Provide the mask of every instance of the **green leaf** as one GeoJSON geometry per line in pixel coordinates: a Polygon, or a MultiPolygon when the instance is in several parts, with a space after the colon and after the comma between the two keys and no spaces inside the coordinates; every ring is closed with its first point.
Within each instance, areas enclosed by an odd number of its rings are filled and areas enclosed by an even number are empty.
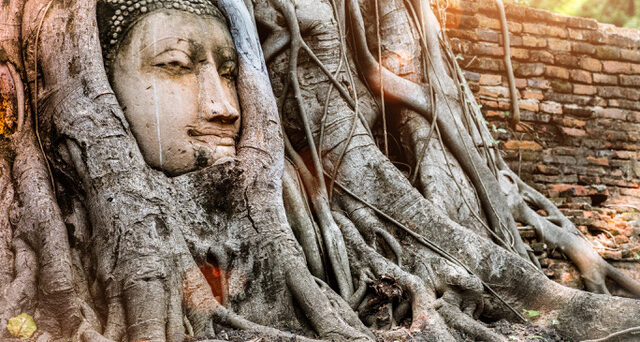
{"type": "Polygon", "coordinates": [[[531,318],[540,316],[540,312],[533,310],[522,309],[524,313],[530,317],[531,318]]]}
{"type": "Polygon", "coordinates": [[[503,128],[499,128],[495,130],[497,131],[495,132],[502,133],[507,133],[507,130],[503,128]]]}
{"type": "Polygon", "coordinates": [[[640,255],[636,253],[634,253],[633,258],[635,260],[640,260],[640,255]]]}
{"type": "Polygon", "coordinates": [[[507,118],[510,114],[510,112],[508,111],[504,111],[504,114],[507,118]]]}
{"type": "Polygon", "coordinates": [[[551,324],[554,325],[558,325],[559,323],[559,321],[555,319],[553,320],[552,320],[551,324]]]}
{"type": "Polygon", "coordinates": [[[37,329],[36,325],[33,319],[33,317],[26,313],[23,313],[15,317],[10,318],[7,324],[7,329],[12,336],[22,339],[26,339],[30,338],[37,329]]]}

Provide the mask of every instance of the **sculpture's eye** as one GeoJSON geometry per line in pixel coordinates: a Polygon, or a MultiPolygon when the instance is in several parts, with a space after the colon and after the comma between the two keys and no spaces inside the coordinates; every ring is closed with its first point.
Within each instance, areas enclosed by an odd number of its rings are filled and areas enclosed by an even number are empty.
{"type": "Polygon", "coordinates": [[[220,76],[230,80],[234,80],[236,77],[236,65],[235,61],[229,60],[230,61],[226,61],[220,65],[218,72],[220,76]]]}
{"type": "Polygon", "coordinates": [[[161,68],[166,71],[173,73],[184,73],[193,70],[193,63],[191,59],[187,54],[182,51],[178,50],[169,50],[161,53],[154,58],[152,64],[153,66],[161,68]]]}

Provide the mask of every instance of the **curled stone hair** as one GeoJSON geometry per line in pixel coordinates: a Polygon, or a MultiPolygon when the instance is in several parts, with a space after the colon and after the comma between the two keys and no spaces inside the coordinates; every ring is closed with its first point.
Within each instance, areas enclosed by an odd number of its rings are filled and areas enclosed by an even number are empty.
{"type": "Polygon", "coordinates": [[[210,16],[224,20],[224,17],[217,7],[212,3],[212,0],[100,0],[98,3],[97,15],[100,34],[100,38],[106,67],[109,68],[111,62],[114,58],[119,45],[130,28],[139,20],[146,15],[156,10],[167,9],[180,10],[199,15],[210,16]]]}

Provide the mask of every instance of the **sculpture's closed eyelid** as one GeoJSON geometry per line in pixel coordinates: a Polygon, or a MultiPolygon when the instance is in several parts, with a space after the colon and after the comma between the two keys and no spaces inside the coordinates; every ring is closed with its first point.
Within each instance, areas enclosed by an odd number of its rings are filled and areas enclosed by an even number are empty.
{"type": "Polygon", "coordinates": [[[162,52],[151,58],[150,65],[164,68],[168,69],[172,71],[181,71],[189,70],[193,69],[193,60],[190,54],[180,49],[171,48],[162,52]]]}

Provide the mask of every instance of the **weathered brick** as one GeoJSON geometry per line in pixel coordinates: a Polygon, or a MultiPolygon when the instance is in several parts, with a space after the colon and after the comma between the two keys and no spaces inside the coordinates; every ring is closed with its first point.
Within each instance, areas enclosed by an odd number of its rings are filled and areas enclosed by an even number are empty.
{"type": "Polygon", "coordinates": [[[601,86],[599,87],[598,88],[598,95],[604,98],[624,98],[623,91],[622,93],[622,88],[609,86],[601,86]]]}
{"type": "Polygon", "coordinates": [[[595,102],[592,96],[576,95],[572,94],[568,94],[556,93],[553,92],[545,94],[545,98],[548,100],[563,103],[570,103],[579,105],[583,106],[587,105],[591,105],[595,102]]]}
{"type": "Polygon", "coordinates": [[[515,74],[522,77],[539,76],[543,75],[545,71],[545,65],[540,63],[524,63],[519,65],[519,67],[515,70],[515,74]]]}
{"type": "Polygon", "coordinates": [[[458,27],[462,29],[472,29],[478,27],[480,22],[479,21],[477,17],[478,16],[466,15],[462,15],[460,19],[459,25],[458,27]]]}
{"type": "Polygon", "coordinates": [[[592,74],[589,72],[583,70],[579,70],[575,69],[577,70],[571,70],[570,73],[570,79],[573,81],[589,84],[593,83],[592,82],[592,74]]]}
{"type": "MultiPolygon", "coordinates": [[[[513,47],[520,47],[523,45],[522,40],[523,39],[519,36],[514,35],[510,35],[510,46],[513,47]]],[[[501,45],[502,43],[502,35],[501,37],[501,45]]]]}
{"type": "Polygon", "coordinates": [[[629,121],[636,122],[640,122],[640,112],[639,112],[632,111],[627,114],[627,120],[629,121]]]}
{"type": "Polygon", "coordinates": [[[587,187],[581,185],[571,184],[551,184],[546,189],[550,197],[562,197],[566,196],[568,197],[583,196],[587,196],[593,194],[587,187]]]}
{"type": "Polygon", "coordinates": [[[500,57],[504,55],[504,49],[497,44],[487,43],[482,42],[482,43],[473,44],[472,48],[474,55],[480,55],[500,57]]]}
{"type": "Polygon", "coordinates": [[[539,101],[544,99],[544,94],[539,90],[524,90],[522,93],[523,98],[528,99],[534,99],[539,100],[539,101]]]}
{"type": "Polygon", "coordinates": [[[607,86],[599,86],[598,89],[598,95],[604,98],[623,98],[631,100],[636,100],[640,99],[640,93],[636,90],[631,88],[627,88],[607,86]]]}
{"type": "Polygon", "coordinates": [[[519,106],[521,110],[526,110],[534,112],[537,112],[539,109],[539,104],[537,100],[533,99],[525,99],[519,101],[519,106]]]}
{"type": "Polygon", "coordinates": [[[602,63],[604,72],[614,74],[627,73],[631,73],[631,64],[627,62],[611,61],[603,61],[602,63]]]}
{"type": "Polygon", "coordinates": [[[598,24],[597,20],[588,18],[573,17],[569,17],[567,20],[567,25],[571,27],[581,28],[594,30],[598,28],[598,24]]]}
{"type": "Polygon", "coordinates": [[[527,141],[511,140],[504,143],[504,147],[507,149],[512,149],[533,150],[538,151],[543,149],[543,147],[539,144],[534,141],[527,141]]]}
{"type": "Polygon", "coordinates": [[[550,12],[546,10],[529,7],[527,7],[525,13],[527,21],[542,22],[546,23],[551,21],[553,16],[554,15],[550,12]]]}
{"type": "Polygon", "coordinates": [[[501,35],[499,32],[482,28],[478,28],[475,33],[476,33],[479,40],[496,43],[500,43],[501,41],[501,35]]]}
{"type": "Polygon", "coordinates": [[[488,16],[480,15],[476,15],[475,18],[476,18],[478,23],[478,27],[489,29],[500,30],[501,26],[499,20],[487,17],[488,16]]]}
{"type": "Polygon", "coordinates": [[[617,107],[627,109],[636,110],[640,110],[640,102],[621,99],[609,99],[608,101],[608,105],[612,107],[617,107]]]}
{"type": "Polygon", "coordinates": [[[505,112],[503,111],[497,111],[489,110],[483,115],[488,119],[502,119],[506,118],[505,112]]]}
{"type": "Polygon", "coordinates": [[[502,82],[502,77],[501,75],[487,74],[481,74],[479,78],[479,81],[480,85],[489,85],[493,86],[496,85],[500,85],[502,82]]]}
{"type": "Polygon", "coordinates": [[[529,79],[527,80],[527,84],[529,87],[546,90],[551,88],[550,83],[548,80],[544,79],[529,79]]]}
{"type": "Polygon", "coordinates": [[[596,58],[601,59],[606,59],[610,60],[619,59],[620,57],[620,49],[616,47],[606,46],[597,46],[595,54],[596,58]]]}
{"type": "Polygon", "coordinates": [[[529,50],[530,57],[530,61],[533,62],[542,62],[548,64],[553,64],[554,62],[554,55],[547,51],[543,50],[529,50]]]}
{"type": "Polygon", "coordinates": [[[571,44],[569,41],[561,39],[553,38],[548,38],[547,41],[549,49],[559,51],[564,51],[568,52],[571,51],[571,44]]]}
{"type": "Polygon", "coordinates": [[[584,57],[579,60],[579,65],[582,69],[594,72],[600,72],[602,69],[602,64],[599,60],[592,58],[588,57],[584,57]]]}
{"type": "Polygon", "coordinates": [[[506,97],[504,98],[509,97],[509,90],[507,87],[495,86],[481,86],[477,95],[482,96],[486,96],[491,98],[506,97]]]}
{"type": "Polygon", "coordinates": [[[540,110],[543,112],[551,114],[562,114],[563,110],[562,105],[556,102],[549,101],[545,101],[540,103],[540,110]]]}
{"type": "Polygon", "coordinates": [[[545,75],[549,77],[556,78],[565,79],[569,79],[569,71],[565,68],[554,66],[547,66],[545,71],[545,75]]]}
{"type": "Polygon", "coordinates": [[[622,110],[618,108],[600,108],[595,111],[597,117],[621,120],[625,120],[626,116],[626,113],[622,110]]]}
{"type": "Polygon", "coordinates": [[[607,38],[605,34],[599,31],[583,31],[582,36],[588,41],[592,43],[602,44],[607,42],[607,38]]]}
{"type": "Polygon", "coordinates": [[[593,95],[597,93],[597,90],[595,86],[579,84],[574,84],[573,87],[573,91],[575,94],[584,95],[593,95]]]}
{"type": "Polygon", "coordinates": [[[586,118],[588,118],[594,115],[596,109],[592,107],[578,106],[580,105],[572,104],[564,104],[562,108],[563,113],[569,115],[581,117],[586,118]]]}
{"type": "Polygon", "coordinates": [[[598,73],[594,73],[593,76],[594,83],[601,84],[607,84],[614,85],[618,84],[618,77],[614,75],[610,75],[598,73]]]}
{"type": "Polygon", "coordinates": [[[586,125],[586,121],[582,120],[575,119],[561,118],[559,122],[562,126],[569,127],[580,128],[584,128],[586,125]]]}
{"type": "Polygon", "coordinates": [[[524,24],[523,22],[523,32],[538,35],[546,35],[548,31],[548,27],[547,25],[534,23],[525,22],[524,24]]]}
{"type": "Polygon", "coordinates": [[[568,31],[564,28],[556,26],[547,26],[547,30],[546,34],[550,36],[565,39],[568,37],[568,31]]]}
{"type": "Polygon", "coordinates": [[[498,72],[504,70],[503,64],[501,60],[487,57],[480,57],[474,59],[470,66],[470,68],[482,71],[483,72],[487,72],[494,71],[498,72]]]}
{"type": "Polygon", "coordinates": [[[578,64],[578,57],[568,53],[559,53],[554,56],[555,64],[555,65],[559,66],[563,66],[573,68],[578,64]]]}
{"type": "Polygon", "coordinates": [[[523,37],[522,35],[522,45],[526,47],[542,48],[547,46],[547,40],[544,38],[536,37],[528,35],[524,35],[523,37]]]}
{"type": "Polygon", "coordinates": [[[507,23],[508,31],[511,33],[521,33],[523,29],[523,25],[520,23],[512,21],[508,21],[507,23]]]}
{"type": "Polygon", "coordinates": [[[559,80],[555,79],[550,81],[551,87],[552,88],[554,92],[563,93],[572,93],[573,91],[573,84],[565,80],[559,80]]]}
{"type": "Polygon", "coordinates": [[[632,39],[628,37],[617,34],[613,33],[615,34],[610,34],[606,36],[606,44],[609,45],[613,45],[617,47],[629,48],[630,47],[636,47],[637,45],[637,40],[632,39]]]}
{"type": "Polygon", "coordinates": [[[634,151],[615,151],[615,154],[617,158],[622,159],[628,159],[637,158],[637,153],[634,151]]]}
{"type": "Polygon", "coordinates": [[[569,136],[578,137],[582,137],[586,135],[586,131],[582,129],[573,128],[569,127],[562,127],[561,129],[564,134],[569,136]]]}
{"type": "Polygon", "coordinates": [[[588,163],[596,165],[605,166],[609,166],[609,162],[608,159],[603,157],[599,158],[591,156],[587,156],[586,159],[588,163]]]}
{"type": "Polygon", "coordinates": [[[624,60],[635,62],[640,62],[640,51],[636,50],[626,49],[621,49],[620,52],[620,58],[624,60]]]}
{"type": "Polygon", "coordinates": [[[511,57],[514,59],[526,61],[530,59],[530,57],[529,50],[525,49],[517,48],[513,48],[513,46],[510,50],[511,54],[511,57]]]}
{"type": "Polygon", "coordinates": [[[619,76],[620,84],[622,85],[629,86],[633,86],[640,87],[640,75],[621,75],[619,76]]]}
{"type": "Polygon", "coordinates": [[[586,54],[590,55],[595,53],[595,48],[592,44],[581,42],[571,42],[571,48],[572,52],[579,54],[586,54]]]}
{"type": "Polygon", "coordinates": [[[594,43],[601,44],[606,43],[607,39],[604,33],[598,31],[582,30],[575,29],[569,28],[568,31],[569,37],[572,39],[594,43]]]}
{"type": "Polygon", "coordinates": [[[479,39],[478,35],[474,32],[469,30],[463,29],[450,29],[448,30],[447,31],[447,35],[451,38],[457,38],[465,40],[473,41],[477,41],[479,39]]]}

